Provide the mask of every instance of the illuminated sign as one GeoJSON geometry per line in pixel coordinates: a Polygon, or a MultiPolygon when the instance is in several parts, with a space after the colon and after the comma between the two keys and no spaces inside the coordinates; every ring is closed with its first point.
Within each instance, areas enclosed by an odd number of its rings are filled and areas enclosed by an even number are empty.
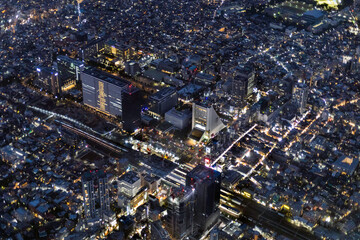
{"type": "Polygon", "coordinates": [[[206,167],[210,167],[211,165],[211,159],[209,158],[205,158],[205,165],[206,167]]]}

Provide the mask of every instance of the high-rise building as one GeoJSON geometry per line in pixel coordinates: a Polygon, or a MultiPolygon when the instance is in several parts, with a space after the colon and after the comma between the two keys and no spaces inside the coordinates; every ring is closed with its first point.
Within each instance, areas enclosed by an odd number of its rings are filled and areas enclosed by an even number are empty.
{"type": "Polygon", "coordinates": [[[204,231],[208,229],[215,224],[218,219],[219,215],[219,211],[218,207],[220,199],[220,192],[221,176],[220,172],[214,170],[203,165],[198,165],[191,171],[187,174],[186,179],[186,185],[195,189],[195,214],[194,223],[198,227],[200,231],[204,231]]]}
{"type": "Polygon", "coordinates": [[[253,89],[255,85],[255,74],[253,70],[250,66],[245,65],[237,68],[232,84],[232,93],[234,97],[239,99],[242,101],[246,99],[248,97],[253,93],[253,89]]]}
{"type": "Polygon", "coordinates": [[[83,91],[83,102],[84,104],[104,113],[113,116],[121,117],[125,131],[132,131],[137,128],[140,121],[141,115],[142,94],[138,89],[123,79],[98,70],[94,68],[85,69],[81,74],[81,78],[83,91]]]}
{"type": "Polygon", "coordinates": [[[106,114],[117,116],[122,116],[122,91],[130,85],[126,81],[106,73],[98,70],[94,68],[84,70],[81,74],[83,94],[83,103],[88,106],[92,107],[106,114]]]}
{"type": "Polygon", "coordinates": [[[293,88],[292,101],[297,107],[297,112],[301,114],[302,114],[305,112],[306,108],[308,93],[309,89],[308,88],[305,84],[301,83],[297,83],[293,88]]]}
{"type": "Polygon", "coordinates": [[[203,103],[193,103],[192,116],[192,130],[189,137],[197,141],[201,141],[204,139],[209,139],[222,130],[226,126],[222,122],[220,118],[211,104],[203,103]]]}
{"type": "Polygon", "coordinates": [[[356,51],[353,58],[351,62],[351,64],[350,68],[353,73],[357,73],[360,72],[360,47],[359,45],[356,49],[356,51]]]}
{"type": "Polygon", "coordinates": [[[37,67],[36,69],[37,73],[37,77],[34,83],[34,84],[40,88],[53,94],[53,95],[57,95],[61,93],[61,90],[58,76],[58,72],[57,72],[51,68],[47,67],[37,67]]]}
{"type": "Polygon", "coordinates": [[[101,220],[104,216],[104,214],[110,210],[110,202],[108,180],[107,176],[104,171],[100,171],[90,171],[83,174],[82,179],[83,202],[84,206],[84,216],[87,220],[96,218],[98,216],[101,220]]]}
{"type": "Polygon", "coordinates": [[[194,190],[190,187],[184,187],[182,188],[178,188],[172,189],[170,196],[167,199],[167,211],[168,215],[166,217],[166,228],[169,233],[173,238],[178,239],[182,239],[192,234],[193,232],[195,207],[194,209],[195,198],[195,194],[194,190]]]}
{"type": "Polygon", "coordinates": [[[150,114],[159,119],[168,111],[172,108],[177,105],[178,99],[178,97],[176,89],[172,87],[167,87],[169,88],[164,88],[162,89],[158,92],[149,97],[150,103],[150,111],[149,109],[150,114]]]}
{"type": "Polygon", "coordinates": [[[129,132],[132,132],[140,126],[141,120],[141,107],[143,103],[143,95],[141,91],[137,88],[131,84],[127,86],[129,87],[124,88],[122,94],[122,113],[123,129],[129,132]]]}
{"type": "Polygon", "coordinates": [[[62,92],[63,92],[75,86],[77,82],[81,81],[80,80],[81,73],[84,69],[84,63],[81,61],[76,60],[63,55],[59,55],[57,58],[57,64],[59,80],[61,87],[60,85],[62,92]]]}

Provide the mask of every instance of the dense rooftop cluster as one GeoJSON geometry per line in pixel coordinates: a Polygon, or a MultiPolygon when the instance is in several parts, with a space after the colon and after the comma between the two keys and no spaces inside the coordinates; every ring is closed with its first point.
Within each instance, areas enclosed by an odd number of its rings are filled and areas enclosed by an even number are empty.
{"type": "Polygon", "coordinates": [[[53,0],[31,1],[9,0],[0,2],[0,196],[0,238],[9,239],[305,239],[359,239],[360,177],[359,173],[360,145],[360,100],[359,91],[360,53],[358,27],[359,6],[346,1],[341,5],[324,1],[202,0],[117,0],[113,1],[91,0],[53,0]]]}

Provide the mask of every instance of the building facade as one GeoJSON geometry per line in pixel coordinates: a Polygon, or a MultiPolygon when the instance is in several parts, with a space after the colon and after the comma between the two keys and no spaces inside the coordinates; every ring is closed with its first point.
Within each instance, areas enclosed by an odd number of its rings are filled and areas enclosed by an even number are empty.
{"type": "Polygon", "coordinates": [[[305,84],[299,83],[294,86],[293,91],[292,97],[292,101],[297,107],[297,112],[301,114],[302,114],[306,111],[306,107],[308,94],[309,89],[308,88],[305,84]]]}
{"type": "Polygon", "coordinates": [[[253,89],[255,85],[255,74],[251,67],[247,66],[242,66],[237,69],[232,83],[232,93],[235,98],[237,98],[242,101],[249,97],[253,92],[253,89]]]}
{"type": "Polygon", "coordinates": [[[197,141],[201,141],[203,139],[209,139],[222,130],[226,126],[222,122],[220,117],[216,112],[212,105],[199,103],[193,103],[192,116],[192,131],[189,137],[197,141]]]}
{"type": "Polygon", "coordinates": [[[83,174],[82,179],[83,202],[84,212],[84,217],[88,220],[93,219],[99,217],[99,219],[103,219],[104,215],[110,210],[110,202],[108,181],[108,177],[104,171],[90,171],[83,174]]]}
{"type": "Polygon", "coordinates": [[[153,116],[157,118],[161,118],[168,111],[172,108],[177,105],[178,97],[177,92],[175,88],[169,87],[170,88],[165,88],[156,93],[149,98],[150,102],[150,112],[153,116]]]}
{"type": "Polygon", "coordinates": [[[170,195],[167,200],[168,205],[167,206],[167,210],[168,214],[166,217],[166,228],[169,233],[173,238],[178,239],[182,239],[192,234],[194,229],[193,230],[194,225],[195,201],[195,193],[192,188],[188,187],[177,188],[173,189],[170,195]]]}
{"type": "Polygon", "coordinates": [[[83,102],[84,104],[104,113],[109,115],[118,116],[122,116],[122,92],[130,85],[124,80],[120,79],[106,73],[100,71],[93,68],[90,68],[81,73],[82,84],[83,94],[83,102]]]}
{"type": "Polygon", "coordinates": [[[221,176],[220,172],[214,170],[203,165],[197,165],[192,171],[187,174],[186,179],[186,186],[190,187],[195,189],[195,212],[194,223],[196,224],[200,231],[204,231],[208,229],[215,224],[218,219],[220,213],[218,208],[220,200],[220,192],[221,176]]]}
{"type": "Polygon", "coordinates": [[[80,82],[81,73],[84,69],[84,63],[80,61],[70,58],[66,56],[61,55],[57,57],[57,65],[59,77],[60,86],[62,91],[63,92],[75,86],[77,82],[80,82]]]}
{"type": "Polygon", "coordinates": [[[37,67],[36,69],[37,73],[37,77],[34,83],[34,85],[35,85],[40,88],[55,95],[59,95],[61,93],[61,89],[59,79],[58,72],[48,67],[37,67]]]}
{"type": "Polygon", "coordinates": [[[130,171],[122,175],[118,180],[118,194],[123,194],[127,196],[128,197],[133,198],[137,194],[141,187],[141,179],[136,172],[132,171],[130,171]]]}
{"type": "Polygon", "coordinates": [[[178,129],[183,129],[187,127],[189,125],[191,117],[191,112],[190,110],[186,111],[187,110],[182,111],[178,111],[174,108],[172,108],[172,109],[165,113],[165,120],[170,123],[178,129]]]}

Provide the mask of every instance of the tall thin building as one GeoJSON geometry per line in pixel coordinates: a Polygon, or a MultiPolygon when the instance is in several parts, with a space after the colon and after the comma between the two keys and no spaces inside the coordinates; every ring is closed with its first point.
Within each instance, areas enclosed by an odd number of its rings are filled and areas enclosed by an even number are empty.
{"type": "Polygon", "coordinates": [[[250,66],[243,66],[238,68],[235,74],[232,84],[232,93],[234,97],[239,99],[242,101],[246,99],[248,97],[253,93],[253,89],[255,85],[255,74],[253,70],[250,66]]]}
{"type": "Polygon", "coordinates": [[[200,231],[204,231],[208,229],[216,223],[220,214],[218,206],[220,201],[220,192],[221,176],[220,172],[214,170],[206,167],[203,165],[197,165],[192,171],[187,174],[186,179],[186,185],[195,189],[195,215],[194,222],[200,231]]]}
{"type": "Polygon", "coordinates": [[[299,83],[294,86],[293,91],[292,97],[292,101],[297,107],[297,112],[301,114],[302,114],[305,112],[306,108],[308,93],[309,89],[308,88],[305,84],[301,83],[299,83]]]}
{"type": "Polygon", "coordinates": [[[90,171],[83,174],[82,179],[83,200],[84,208],[84,217],[87,219],[92,219],[97,217],[102,218],[106,212],[110,210],[110,202],[108,180],[107,176],[104,171],[100,171],[96,170],[97,171],[90,171]]]}
{"type": "Polygon", "coordinates": [[[98,191],[99,195],[100,209],[100,214],[101,216],[106,212],[110,210],[110,202],[109,191],[108,179],[106,173],[103,171],[98,171],[97,174],[98,191]]]}
{"type": "Polygon", "coordinates": [[[140,126],[141,118],[141,106],[143,102],[143,97],[141,91],[137,88],[131,84],[129,86],[123,89],[122,94],[122,113],[123,129],[129,132],[133,132],[134,130],[140,126]]]}
{"type": "Polygon", "coordinates": [[[82,177],[82,184],[84,213],[84,217],[87,219],[95,218],[96,214],[95,209],[95,201],[96,195],[94,189],[94,181],[90,172],[86,172],[82,177]]]}
{"type": "Polygon", "coordinates": [[[166,218],[166,228],[169,233],[173,238],[178,239],[182,239],[189,236],[193,233],[195,208],[194,209],[195,197],[195,193],[192,188],[188,187],[183,188],[177,188],[173,189],[170,195],[167,200],[168,204],[167,209],[168,214],[166,218]]]}
{"type": "Polygon", "coordinates": [[[84,198],[84,217],[87,219],[94,218],[95,216],[95,199],[94,182],[90,174],[86,173],[85,173],[82,178],[83,200],[84,198]]]}

